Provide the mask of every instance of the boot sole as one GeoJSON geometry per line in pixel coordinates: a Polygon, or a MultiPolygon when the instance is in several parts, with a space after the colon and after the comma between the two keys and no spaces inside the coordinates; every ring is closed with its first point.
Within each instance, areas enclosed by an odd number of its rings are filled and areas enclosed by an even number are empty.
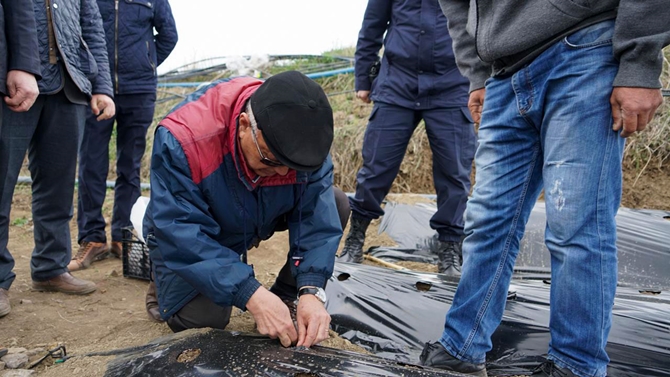
{"type": "Polygon", "coordinates": [[[74,295],[86,295],[95,292],[97,289],[97,287],[93,287],[86,290],[78,291],[74,291],[64,290],[53,287],[38,287],[34,286],[31,288],[35,291],[40,292],[57,292],[74,295]]]}

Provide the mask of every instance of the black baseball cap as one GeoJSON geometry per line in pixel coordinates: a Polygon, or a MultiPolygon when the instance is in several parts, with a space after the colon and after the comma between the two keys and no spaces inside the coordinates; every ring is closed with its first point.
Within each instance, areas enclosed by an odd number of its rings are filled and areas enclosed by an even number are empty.
{"type": "Polygon", "coordinates": [[[327,97],[321,86],[303,74],[297,71],[286,71],[270,77],[254,92],[250,98],[251,107],[258,126],[269,149],[279,162],[294,170],[310,172],[319,169],[327,157],[333,141],[333,117],[332,110],[327,97]]]}

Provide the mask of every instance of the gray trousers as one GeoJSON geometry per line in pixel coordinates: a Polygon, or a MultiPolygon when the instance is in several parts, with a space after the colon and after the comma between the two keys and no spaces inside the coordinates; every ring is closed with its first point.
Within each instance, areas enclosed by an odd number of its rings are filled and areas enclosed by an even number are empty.
{"type": "Polygon", "coordinates": [[[84,127],[86,106],[72,103],[67,98],[64,91],[51,95],[39,95],[35,103],[29,111],[20,113],[11,111],[2,103],[3,128],[0,137],[0,288],[9,289],[16,275],[12,272],[14,261],[7,247],[9,234],[9,218],[14,190],[27,151],[32,182],[32,211],[35,247],[31,259],[31,276],[34,281],[45,281],[66,272],[71,256],[71,241],[69,224],[73,214],[73,199],[77,156],[79,139],[84,127]]]}

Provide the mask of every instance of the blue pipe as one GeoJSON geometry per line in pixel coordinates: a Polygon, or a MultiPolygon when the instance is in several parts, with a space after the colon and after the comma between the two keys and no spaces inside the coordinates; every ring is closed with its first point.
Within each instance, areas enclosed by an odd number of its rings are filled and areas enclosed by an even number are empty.
{"type": "MultiPolygon", "coordinates": [[[[345,68],[327,71],[308,74],[306,76],[313,79],[328,77],[337,75],[344,74],[354,73],[354,67],[345,68]]],[[[204,84],[208,84],[208,82],[171,82],[169,83],[158,83],[158,87],[198,87],[204,84]]]]}
{"type": "MultiPolygon", "coordinates": [[[[17,184],[31,184],[32,182],[31,178],[26,176],[19,176],[17,184]]],[[[436,200],[436,194],[411,194],[431,199],[436,200]]],[[[106,181],[106,188],[114,188],[116,182],[112,181],[106,181]]],[[[150,190],[150,183],[141,183],[141,189],[147,191],[145,190],[150,190]]],[[[346,195],[352,197],[356,194],[352,192],[347,192],[346,195]]],[[[74,182],[77,183],[77,181],[74,182]]]]}

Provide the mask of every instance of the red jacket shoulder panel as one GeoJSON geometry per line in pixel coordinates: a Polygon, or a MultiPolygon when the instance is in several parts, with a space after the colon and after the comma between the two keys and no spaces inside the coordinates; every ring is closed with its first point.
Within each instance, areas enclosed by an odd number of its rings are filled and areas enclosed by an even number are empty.
{"type": "Polygon", "coordinates": [[[236,119],[242,108],[253,92],[262,84],[261,80],[248,77],[241,77],[215,84],[191,95],[181,106],[166,116],[160,124],[168,129],[181,145],[187,159],[193,180],[197,185],[206,177],[215,171],[221,164],[225,155],[231,153],[236,132],[236,119]]]}

